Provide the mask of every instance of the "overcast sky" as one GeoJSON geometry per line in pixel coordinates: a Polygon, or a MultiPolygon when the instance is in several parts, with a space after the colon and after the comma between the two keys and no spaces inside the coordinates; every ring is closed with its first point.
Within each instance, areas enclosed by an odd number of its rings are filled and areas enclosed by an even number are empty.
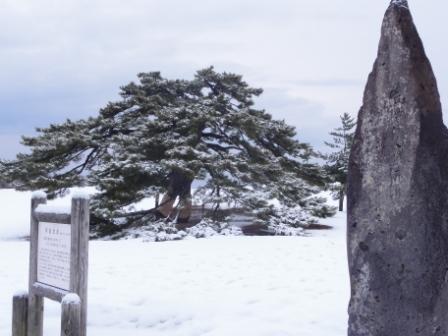
{"type": "MultiPolygon", "coordinates": [[[[283,119],[297,127],[299,138],[320,148],[330,129],[338,125],[338,116],[345,112],[356,115],[361,103],[364,86],[376,55],[381,23],[388,0],[167,0],[0,0],[0,107],[0,158],[12,158],[21,148],[19,144],[20,135],[33,133],[34,128],[69,119],[78,119],[93,115],[109,101],[117,99],[119,87],[135,79],[138,72],[161,71],[164,76],[172,78],[191,78],[196,70],[212,65],[218,70],[241,73],[251,85],[264,88],[265,92],[258,102],[258,106],[265,108],[277,118],[283,119]]],[[[440,0],[409,0],[411,9],[437,76],[443,105],[448,106],[448,46],[446,42],[448,2],[440,0]]]]}

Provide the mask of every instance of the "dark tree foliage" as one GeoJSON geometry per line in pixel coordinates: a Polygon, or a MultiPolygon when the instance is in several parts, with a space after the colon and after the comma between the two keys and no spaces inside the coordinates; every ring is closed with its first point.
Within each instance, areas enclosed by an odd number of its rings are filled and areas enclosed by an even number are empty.
{"type": "Polygon", "coordinates": [[[326,142],[324,143],[334,151],[330,154],[326,155],[326,164],[324,168],[332,183],[333,183],[331,188],[339,202],[339,211],[343,211],[343,204],[346,192],[347,186],[348,165],[350,152],[354,136],[354,128],[356,124],[355,120],[347,113],[345,113],[340,117],[341,125],[329,134],[333,137],[333,142],[326,142]]]}
{"type": "Polygon", "coordinates": [[[63,194],[67,188],[87,184],[96,186],[100,191],[95,197],[92,209],[96,215],[109,220],[120,216],[129,219],[132,215],[124,214],[126,207],[146,197],[165,192],[158,211],[164,216],[173,216],[174,199],[180,199],[178,217],[188,220],[191,203],[191,186],[193,181],[200,181],[198,191],[204,201],[217,208],[225,202],[252,209],[267,206],[266,200],[274,198],[287,205],[293,205],[313,193],[315,186],[322,183],[321,170],[316,164],[310,162],[316,155],[308,144],[297,141],[295,129],[283,121],[273,120],[270,114],[254,107],[254,99],[262,93],[262,89],[252,88],[238,74],[218,73],[211,67],[197,72],[193,80],[171,80],[163,78],[159,72],[138,74],[138,83],[131,83],[121,88],[121,100],[109,103],[100,110],[98,116],[74,122],[70,120],[44,128],[37,129],[38,135],[33,137],[23,137],[23,143],[31,151],[27,154],[19,154],[15,160],[2,163],[0,173],[10,181],[15,181],[21,189],[44,189],[53,196],[63,194]]]}

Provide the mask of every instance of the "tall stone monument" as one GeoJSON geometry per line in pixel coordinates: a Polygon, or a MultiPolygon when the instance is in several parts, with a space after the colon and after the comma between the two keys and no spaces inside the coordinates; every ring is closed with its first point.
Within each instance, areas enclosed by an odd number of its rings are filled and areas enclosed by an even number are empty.
{"type": "Polygon", "coordinates": [[[349,308],[348,336],[375,336],[448,335],[448,132],[443,123],[440,100],[435,77],[410,13],[407,1],[393,0],[385,14],[377,58],[367,83],[350,160],[348,196],[348,251],[351,286],[351,298],[349,308]]]}

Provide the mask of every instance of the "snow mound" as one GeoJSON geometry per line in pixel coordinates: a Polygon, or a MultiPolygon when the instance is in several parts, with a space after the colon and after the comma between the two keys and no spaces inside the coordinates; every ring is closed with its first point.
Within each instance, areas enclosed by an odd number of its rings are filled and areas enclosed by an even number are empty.
{"type": "Polygon", "coordinates": [[[406,0],[392,0],[391,3],[391,5],[394,5],[406,8],[409,8],[408,3],[408,1],[406,0]]]}
{"type": "Polygon", "coordinates": [[[89,190],[78,188],[71,190],[71,197],[74,199],[90,199],[91,192],[89,192],[89,190]]]}
{"type": "MultiPolygon", "coordinates": [[[[310,237],[223,237],[215,236],[208,239],[174,241],[161,244],[147,244],[135,240],[121,241],[94,241],[90,243],[89,272],[89,283],[88,334],[92,336],[202,336],[346,336],[347,320],[347,308],[350,290],[346,257],[345,230],[345,214],[338,214],[335,218],[325,219],[322,224],[334,225],[335,230],[314,232],[310,237]]],[[[19,241],[9,242],[1,241],[0,252],[15,258],[0,258],[0,275],[0,317],[0,335],[9,335],[11,328],[11,299],[16,288],[25,288],[28,277],[28,242],[19,241]]],[[[45,300],[44,335],[60,335],[60,304],[45,300]]]]}
{"type": "Polygon", "coordinates": [[[81,301],[78,295],[74,293],[69,293],[71,294],[68,294],[63,297],[62,304],[79,304],[81,301]]]}
{"type": "Polygon", "coordinates": [[[23,298],[28,297],[28,291],[22,290],[18,290],[14,292],[14,297],[23,298]]]}
{"type": "MultiPolygon", "coordinates": [[[[29,237],[30,217],[31,199],[36,198],[46,198],[46,194],[42,191],[32,192],[22,192],[11,189],[0,189],[0,240],[8,240],[29,237]]],[[[89,188],[77,188],[72,190],[64,197],[49,201],[44,205],[39,205],[39,211],[45,212],[64,213],[70,213],[71,199],[75,195],[82,195],[79,197],[88,197],[96,192],[95,188],[87,187],[89,188]]]]}
{"type": "Polygon", "coordinates": [[[47,194],[43,191],[36,191],[32,193],[31,198],[34,199],[45,199],[47,198],[47,194]]]}

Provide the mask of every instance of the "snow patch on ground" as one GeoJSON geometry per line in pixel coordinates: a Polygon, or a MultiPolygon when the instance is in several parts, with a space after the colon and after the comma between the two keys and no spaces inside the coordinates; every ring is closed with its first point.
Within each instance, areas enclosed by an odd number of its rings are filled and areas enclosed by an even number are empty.
{"type": "MultiPolygon", "coordinates": [[[[23,238],[29,236],[31,198],[36,197],[41,198],[43,195],[45,198],[45,193],[41,192],[19,192],[12,189],[0,189],[0,240],[7,240],[19,238],[23,238]]],[[[78,192],[76,189],[74,190],[69,190],[68,194],[64,197],[49,201],[47,205],[45,205],[42,211],[49,212],[66,213],[70,213],[70,208],[72,194],[78,192]]],[[[88,187],[90,188],[83,188],[83,194],[91,195],[96,192],[94,188],[88,187]]]]}
{"type": "Polygon", "coordinates": [[[34,199],[45,199],[47,198],[47,194],[43,191],[34,191],[33,193],[32,191],[31,198],[34,199]]]}
{"type": "MultiPolygon", "coordinates": [[[[345,231],[345,213],[339,213],[336,217],[319,221],[335,227],[331,231],[312,231],[309,237],[214,237],[207,239],[189,240],[161,243],[146,243],[139,240],[117,241],[93,241],[90,245],[89,300],[88,333],[92,336],[197,336],[201,335],[214,336],[244,335],[249,336],[346,336],[349,283],[346,258],[345,231]]],[[[27,288],[29,243],[25,241],[10,241],[0,241],[0,317],[0,335],[9,335],[11,331],[11,298],[18,289],[27,288]]],[[[30,194],[8,193],[9,200],[7,210],[15,209],[15,214],[8,218],[18,226],[28,227],[30,194]]],[[[44,335],[58,335],[60,326],[60,304],[46,300],[45,312],[44,335]]],[[[4,219],[0,218],[1,235],[5,232],[4,219]]]]}
{"type": "Polygon", "coordinates": [[[18,192],[12,189],[4,189],[0,191],[0,241],[29,235],[31,196],[32,196],[30,192],[18,192]]]}

